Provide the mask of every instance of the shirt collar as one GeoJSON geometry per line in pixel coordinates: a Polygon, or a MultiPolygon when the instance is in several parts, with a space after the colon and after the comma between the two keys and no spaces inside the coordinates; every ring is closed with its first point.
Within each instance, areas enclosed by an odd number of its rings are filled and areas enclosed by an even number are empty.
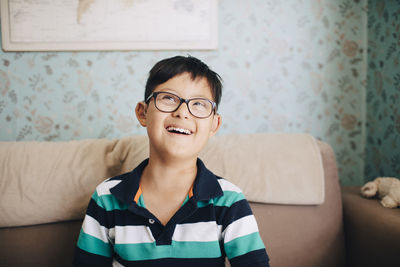
{"type": "MultiPolygon", "coordinates": [[[[203,162],[199,159],[197,159],[197,173],[195,181],[193,187],[193,197],[195,201],[202,201],[221,196],[224,194],[218,182],[216,175],[206,168],[203,162]]],[[[129,204],[134,203],[134,199],[139,189],[141,175],[144,169],[147,165],[149,160],[147,159],[141,163],[131,172],[114,177],[112,180],[123,180],[112,188],[111,187],[110,192],[123,202],[129,204]]]]}

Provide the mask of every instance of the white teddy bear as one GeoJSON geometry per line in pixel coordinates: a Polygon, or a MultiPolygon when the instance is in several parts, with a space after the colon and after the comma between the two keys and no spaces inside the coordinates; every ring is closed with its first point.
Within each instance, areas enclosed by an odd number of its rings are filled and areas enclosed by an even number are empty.
{"type": "Polygon", "coordinates": [[[400,206],[400,180],[396,178],[390,177],[380,177],[372,181],[367,183],[361,188],[361,192],[362,196],[370,198],[376,195],[381,199],[381,203],[384,207],[389,208],[395,208],[400,206]]]}

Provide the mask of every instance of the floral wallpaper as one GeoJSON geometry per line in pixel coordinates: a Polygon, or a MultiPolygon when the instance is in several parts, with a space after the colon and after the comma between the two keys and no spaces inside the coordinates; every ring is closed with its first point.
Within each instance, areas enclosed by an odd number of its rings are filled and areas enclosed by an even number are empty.
{"type": "MultiPolygon", "coordinates": [[[[364,183],[364,164],[367,70],[367,0],[315,0],[311,1],[297,0],[282,1],[276,0],[219,0],[219,48],[212,51],[143,51],[121,52],[25,52],[17,53],[0,51],[0,140],[39,140],[54,141],[93,138],[118,138],[129,135],[145,134],[145,130],[137,123],[134,114],[135,104],[143,99],[144,87],[149,69],[160,59],[178,54],[190,54],[203,60],[222,76],[224,83],[222,102],[219,111],[223,118],[223,125],[219,134],[265,132],[307,132],[333,146],[337,157],[340,179],[344,185],[364,183]]],[[[385,108],[381,105],[378,110],[383,113],[385,108]]],[[[386,78],[381,75],[383,84],[386,78]]],[[[377,92],[374,97],[380,96],[377,92]]]]}
{"type": "Polygon", "coordinates": [[[392,176],[400,178],[400,64],[400,1],[369,1],[368,24],[368,78],[367,111],[367,135],[366,158],[365,177],[369,180],[373,179],[379,176],[392,176]]]}

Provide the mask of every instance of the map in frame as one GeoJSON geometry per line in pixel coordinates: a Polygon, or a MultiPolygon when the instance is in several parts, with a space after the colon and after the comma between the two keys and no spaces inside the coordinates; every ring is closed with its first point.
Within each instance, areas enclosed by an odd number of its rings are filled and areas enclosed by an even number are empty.
{"type": "Polygon", "coordinates": [[[4,51],[74,51],[97,50],[147,50],[216,49],[218,32],[218,0],[55,0],[1,0],[1,10],[2,42],[4,51]]]}

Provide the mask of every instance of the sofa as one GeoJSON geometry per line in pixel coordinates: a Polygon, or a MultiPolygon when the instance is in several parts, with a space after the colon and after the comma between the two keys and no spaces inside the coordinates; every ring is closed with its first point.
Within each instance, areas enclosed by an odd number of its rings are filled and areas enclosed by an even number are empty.
{"type": "MultiPolygon", "coordinates": [[[[261,236],[264,242],[273,267],[295,266],[299,267],[370,266],[399,266],[400,217],[399,210],[390,210],[390,226],[397,231],[393,236],[388,229],[385,236],[380,233],[380,215],[388,211],[380,207],[377,200],[361,199],[358,187],[344,188],[340,186],[335,158],[332,148],[326,143],[316,140],[308,134],[244,134],[212,137],[200,157],[209,169],[239,186],[249,201],[256,218],[261,236]],[[379,218],[368,218],[371,203],[375,210],[370,214],[379,218]],[[386,250],[386,240],[389,240],[390,250],[386,250]]],[[[0,266],[72,266],[72,259],[83,217],[89,200],[97,184],[107,178],[131,170],[148,156],[148,141],[146,136],[134,136],[114,140],[98,139],[63,142],[0,142],[0,266]]]]}

